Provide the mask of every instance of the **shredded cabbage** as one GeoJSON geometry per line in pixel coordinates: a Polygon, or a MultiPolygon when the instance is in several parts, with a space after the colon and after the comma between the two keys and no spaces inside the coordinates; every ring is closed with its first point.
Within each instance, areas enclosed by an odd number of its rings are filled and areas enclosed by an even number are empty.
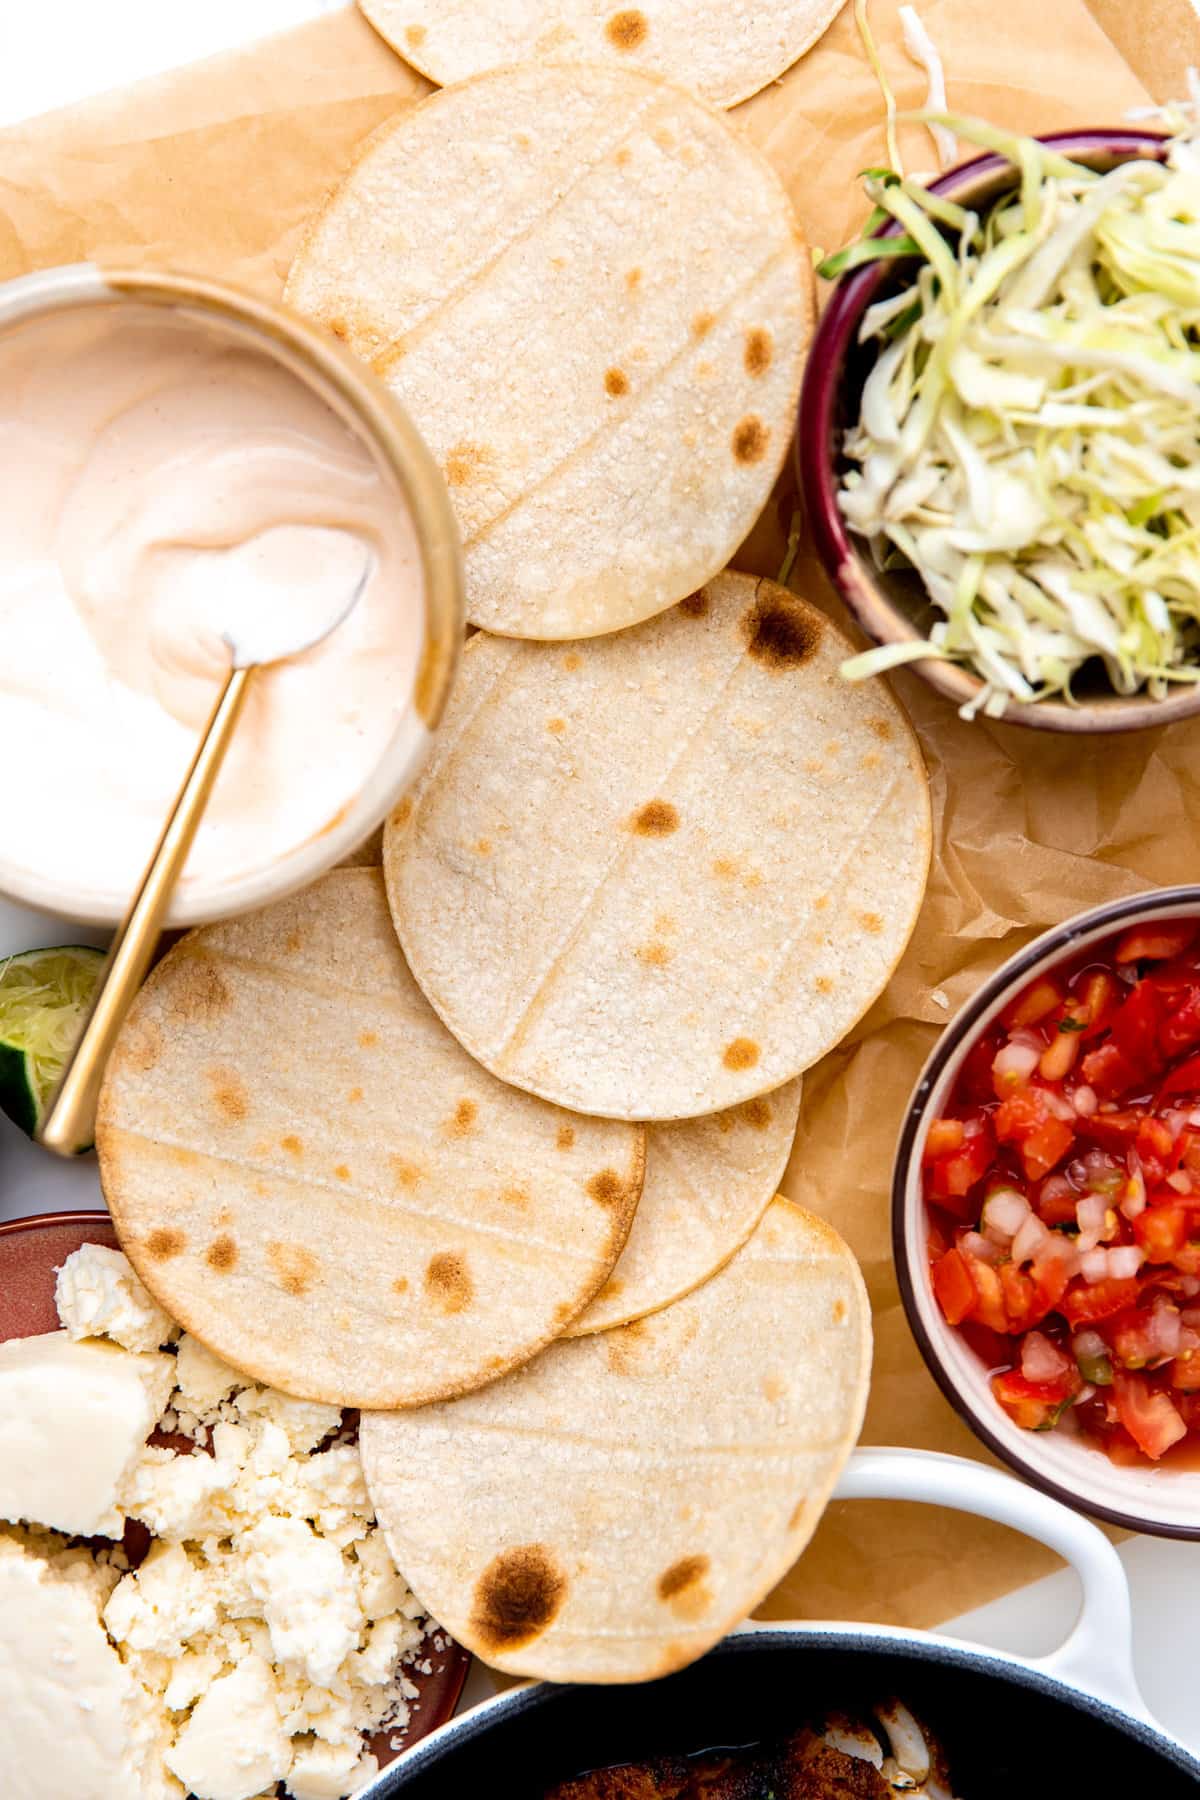
{"type": "MultiPolygon", "coordinates": [[[[1200,681],[1200,129],[1191,110],[1168,143],[1167,163],[1129,160],[1102,174],[975,120],[941,113],[937,124],[1012,161],[1021,184],[980,218],[952,209],[914,183],[872,170],[866,185],[879,217],[895,219],[921,265],[909,286],[866,312],[859,337],[880,347],[844,448],[848,464],[838,502],[849,526],[870,541],[878,567],[916,569],[940,616],[925,641],[867,651],[843,667],[853,680],[931,653],[973,667],[984,683],[964,714],[1001,715],[1008,700],[1066,699],[1083,664],[1099,657],[1115,692],[1164,697],[1174,683],[1200,681]]],[[[862,261],[894,239],[870,239],[852,260],[862,261]]]]}

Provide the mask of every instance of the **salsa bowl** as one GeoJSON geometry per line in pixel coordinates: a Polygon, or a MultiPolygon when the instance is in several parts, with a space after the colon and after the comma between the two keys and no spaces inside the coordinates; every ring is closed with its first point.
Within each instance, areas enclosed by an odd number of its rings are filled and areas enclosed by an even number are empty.
{"type": "MultiPolygon", "coordinates": [[[[1079,1218],[1079,1198],[1087,1199],[1093,1187],[1110,1195],[1087,1220],[1108,1240],[1127,1245],[1126,1261],[1138,1263],[1137,1245],[1149,1244],[1156,1260],[1164,1246],[1151,1240],[1147,1222],[1159,1204],[1192,1235],[1200,1231],[1200,1211],[1191,1223],[1191,1178],[1182,1168],[1174,1180],[1167,1170],[1175,1161],[1170,1130],[1163,1138],[1163,1166],[1147,1160],[1140,1193],[1141,1220],[1137,1195],[1122,1185],[1128,1145],[1136,1149],[1139,1120],[1166,1110],[1184,1153],[1192,1126],[1162,1095],[1184,1091],[1170,1086],[1172,1070],[1183,1072],[1190,1056],[1183,1053],[1169,1064],[1156,1064],[1154,1074],[1130,1078],[1155,1091],[1157,1099],[1125,1107],[1086,1086],[1096,1065],[1089,1060],[1097,1045],[1114,1042],[1111,1030],[1091,1039],[1070,1019],[1068,1034],[1080,1030],[1076,1046],[1062,1045],[1062,1056],[1081,1059],[1070,1077],[1076,1087],[1055,1086],[1042,1076],[1041,1049],[1024,1075],[1024,1092],[1045,1087],[1057,1097],[1072,1092],[1079,1107],[1096,1108],[1061,1127],[1069,1147],[1034,1145],[1027,1160],[1020,1143],[1002,1145],[1013,1180],[1030,1196],[1034,1235],[1043,1230],[1039,1220],[1067,1226],[1070,1237],[1061,1240],[1058,1230],[1042,1231],[1042,1242],[1058,1255],[1075,1257],[1069,1287],[1059,1287],[1060,1300],[1070,1311],[1066,1330],[1056,1302],[1047,1316],[1046,1331],[1057,1334],[1058,1349],[1081,1359],[1078,1380],[1072,1363],[1070,1379],[1075,1391],[1064,1405],[1032,1416],[1015,1403],[1015,1415],[1003,1407],[992,1387],[992,1376],[1006,1367],[1020,1376],[1025,1339],[1045,1337],[1035,1316],[1028,1331],[1012,1318],[991,1321],[1016,1336],[1005,1337],[977,1329],[978,1311],[965,1315],[974,1341],[947,1318],[947,1301],[954,1301],[948,1282],[935,1293],[931,1262],[943,1259],[950,1240],[942,1226],[948,1215],[968,1226],[984,1222],[983,1197],[1002,1192],[1001,1210],[1014,1204],[1005,1176],[994,1181],[995,1160],[978,1172],[967,1166],[957,1181],[950,1170],[928,1181],[949,1195],[933,1216],[926,1199],[925,1168],[932,1170],[930,1131],[947,1116],[959,1117],[972,1083],[981,1079],[1003,1084],[1013,1070],[995,1073],[993,1048],[1010,1041],[1015,1009],[1040,988],[1048,995],[1058,977],[1072,973],[1077,986],[1101,961],[1101,950],[1116,936],[1133,945],[1133,933],[1156,933],[1161,945],[1186,922],[1200,922],[1200,887],[1180,886],[1119,900],[1080,914],[1037,938],[991,975],[946,1028],[920,1076],[904,1118],[894,1168],[892,1198],[893,1251],[901,1294],[911,1329],[934,1378],[949,1401],[986,1446],[1025,1479],[1061,1501],[1127,1529],[1168,1537],[1200,1540],[1200,1457],[1195,1430],[1177,1444],[1157,1449],[1161,1462],[1139,1455],[1122,1425],[1112,1422],[1109,1454],[1081,1431],[1045,1427],[1078,1397],[1097,1420],[1108,1413],[1108,1395],[1140,1405],[1149,1389],[1175,1380],[1176,1364],[1150,1350],[1127,1366],[1146,1369],[1132,1384],[1124,1379],[1125,1339],[1116,1335],[1120,1324],[1140,1321],[1134,1289],[1157,1309],[1156,1278],[1161,1270],[1183,1296],[1166,1310],[1175,1312],[1174,1330],[1200,1299],[1186,1296],[1197,1280],[1177,1275],[1176,1264],[1197,1260],[1192,1244],[1173,1261],[1160,1263],[1145,1255],[1133,1275],[1124,1266],[1098,1269],[1076,1253],[1079,1245],[1111,1255],[1103,1244],[1092,1245],[1079,1218]],[[1089,1362],[1084,1352],[1092,1343],[1079,1332],[1096,1330],[1092,1315],[1122,1351],[1120,1358],[1099,1342],[1100,1362],[1089,1362]],[[1105,1167],[1086,1161],[1097,1154],[1105,1167]],[[1146,1205],[1147,1182],[1154,1207],[1146,1205]],[[1092,1375],[1099,1384],[1086,1391],[1092,1375]],[[962,1187],[961,1198],[948,1190],[962,1187]],[[1121,1385],[1112,1387],[1115,1370],[1121,1385]]],[[[1039,1271],[1015,1236],[1009,1248],[995,1252],[994,1261],[1036,1276],[1039,1271]]],[[[994,1156],[1002,1127],[999,1099],[981,1100],[994,1156]]],[[[968,1249],[967,1268],[974,1269],[970,1251],[990,1254],[977,1229],[968,1244],[956,1226],[955,1247],[968,1249]]],[[[1172,1390],[1186,1419],[1193,1413],[1192,1399],[1172,1390]]],[[[1065,980],[1058,983],[1064,1013],[1073,1005],[1065,980]]],[[[1135,990],[1130,981],[1110,1003],[1112,1011],[1135,990]]],[[[1031,1043],[1036,1034],[1017,1025],[1015,1034],[1031,1043]]],[[[1021,1046],[1005,1060],[1022,1062],[1021,1046]]],[[[1128,1166],[1140,1170],[1141,1151],[1128,1166]]],[[[1006,1132],[1017,1112],[1002,1121],[1006,1132]]],[[[1020,1232],[1020,1219],[1007,1220],[1020,1232]]],[[[968,1110],[968,1134],[975,1128],[968,1110]]],[[[1152,1138],[1159,1126],[1145,1128],[1152,1138]]],[[[1131,969],[1154,967],[1138,962],[1131,969]]],[[[948,1310],[957,1316],[957,1301],[948,1310]]]]}
{"type": "MultiPolygon", "coordinates": [[[[872,262],[841,278],[828,299],[809,353],[799,411],[796,460],[808,519],[824,569],[859,626],[876,645],[921,641],[937,614],[916,573],[879,570],[865,541],[849,529],[838,503],[844,435],[856,419],[864,383],[877,357],[874,348],[857,340],[866,309],[899,289],[912,270],[912,259],[872,262]]],[[[1200,684],[1181,684],[1165,699],[1116,695],[1102,678],[1091,679],[1091,664],[1079,682],[1077,705],[1051,698],[1033,703],[1008,702],[1003,722],[1068,733],[1121,732],[1159,726],[1200,712],[1200,684]]],[[[1038,140],[1078,162],[1103,171],[1129,159],[1165,160],[1164,138],[1152,132],[1125,129],[1048,134],[1038,140]]],[[[990,153],[961,164],[929,184],[929,191],[980,213],[1018,183],[1011,163],[990,153]]],[[[971,668],[937,656],[913,661],[914,670],[960,708],[977,699],[984,684],[971,668]]],[[[881,235],[896,235],[900,228],[891,225],[881,235]]]]}

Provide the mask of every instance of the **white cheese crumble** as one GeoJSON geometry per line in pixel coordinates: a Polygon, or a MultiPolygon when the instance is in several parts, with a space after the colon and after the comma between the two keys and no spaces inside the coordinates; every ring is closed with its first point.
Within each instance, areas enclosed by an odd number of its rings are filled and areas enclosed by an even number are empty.
{"type": "MultiPolygon", "coordinates": [[[[427,1626],[420,1607],[393,1563],[369,1502],[356,1445],[338,1441],[340,1409],[296,1399],[250,1382],[184,1333],[173,1356],[163,1355],[170,1379],[159,1385],[151,1421],[194,1440],[194,1455],[145,1442],[116,1482],[110,1517],[118,1530],[124,1515],[144,1522],[156,1539],[139,1569],[131,1570],[117,1547],[98,1558],[34,1527],[15,1528],[0,1546],[45,1565],[97,1628],[87,1654],[102,1664],[97,1644],[114,1659],[105,1676],[127,1695],[116,1715],[136,1723],[119,1776],[122,1800],[176,1800],[188,1791],[202,1800],[259,1800],[283,1781],[294,1800],[340,1800],[378,1773],[363,1734],[403,1727],[415,1689],[407,1673],[427,1626]]],[[[144,1347],[169,1342],[177,1329],[152,1303],[121,1254],[87,1245],[62,1265],[56,1296],[70,1337],[112,1339],[93,1347],[118,1363],[150,1363],[144,1347]]],[[[20,1655],[21,1621],[4,1615],[0,1582],[0,1654],[20,1655]]],[[[58,1744],[57,1729],[47,1715],[44,1742],[58,1744]]]]}

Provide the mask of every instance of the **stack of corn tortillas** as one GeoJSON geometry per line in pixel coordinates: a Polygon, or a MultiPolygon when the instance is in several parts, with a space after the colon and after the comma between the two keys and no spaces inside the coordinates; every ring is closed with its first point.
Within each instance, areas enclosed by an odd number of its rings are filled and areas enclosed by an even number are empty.
{"type": "Polygon", "coordinates": [[[364,14],[399,54],[437,83],[460,82],[483,71],[522,61],[611,61],[671,77],[723,107],[737,104],[785,72],[824,32],[846,0],[703,0],[642,0],[633,8],[611,0],[529,0],[359,0],[364,14]]]}
{"type": "Polygon", "coordinates": [[[443,469],[464,537],[468,616],[477,625],[506,634],[563,640],[615,630],[671,606],[721,569],[754,523],[786,455],[813,313],[812,270],[788,200],[773,170],[722,116],[678,88],[624,68],[525,67],[489,75],[434,96],[379,131],[316,222],[290,274],[286,296],[370,360],[413,417],[443,469]]]}
{"type": "Polygon", "coordinates": [[[929,799],[915,739],[885,684],[849,688],[837,673],[849,646],[821,612],[784,588],[725,570],[784,459],[813,308],[808,257],[777,179],[722,114],[646,70],[668,71],[728,103],[787,66],[836,8],[825,0],[787,0],[773,11],[671,0],[615,12],[576,0],[557,19],[586,48],[607,32],[607,63],[559,63],[532,4],[371,0],[371,17],[440,78],[520,53],[534,62],[479,75],[403,114],[377,134],[315,222],[288,281],[288,296],[371,362],[414,415],[445,472],[463,530],[473,638],[426,776],[359,861],[255,916],[194,931],[166,956],[133,1008],[107,1076],[96,1133],[103,1184],[123,1245],[152,1293],[198,1339],[235,1366],[292,1394],[363,1408],[362,1452],[375,1506],[415,1593],[464,1642],[507,1670],[562,1679],[630,1681],[683,1666],[759,1602],[808,1539],[861,1425],[870,1359],[869,1307],[854,1258],[823,1222],[775,1195],[792,1147],[804,1072],[850,1030],[887,983],[914,925],[929,864],[929,799]]]}

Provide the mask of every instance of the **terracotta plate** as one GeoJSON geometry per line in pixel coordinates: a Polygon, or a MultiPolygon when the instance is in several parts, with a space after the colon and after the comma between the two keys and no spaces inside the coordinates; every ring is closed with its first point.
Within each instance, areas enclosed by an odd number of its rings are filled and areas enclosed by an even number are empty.
{"type": "MultiPolygon", "coordinates": [[[[109,1215],[100,1211],[51,1214],[0,1223],[0,1342],[57,1329],[58,1319],[54,1302],[55,1275],[65,1258],[87,1241],[116,1247],[117,1238],[109,1215]]],[[[420,1693],[410,1704],[410,1722],[403,1730],[389,1730],[369,1740],[382,1767],[449,1719],[457,1706],[471,1660],[467,1651],[439,1630],[428,1639],[421,1661],[428,1663],[428,1673],[416,1668],[409,1672],[420,1693]]]]}

